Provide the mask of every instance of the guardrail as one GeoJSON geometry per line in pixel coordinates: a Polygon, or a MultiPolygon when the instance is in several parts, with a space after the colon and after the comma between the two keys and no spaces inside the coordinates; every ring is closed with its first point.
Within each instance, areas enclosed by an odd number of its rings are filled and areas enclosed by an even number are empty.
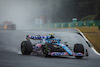
{"type": "Polygon", "coordinates": [[[86,21],[74,22],[68,22],[56,23],[47,23],[42,25],[43,27],[50,28],[59,28],[72,27],[83,27],[84,26],[88,27],[95,26],[93,27],[98,26],[100,25],[100,21],[98,20],[95,21],[86,21]]]}
{"type": "Polygon", "coordinates": [[[61,28],[74,27],[85,27],[83,26],[88,27],[93,27],[98,26],[98,29],[100,29],[100,20],[97,20],[93,21],[87,21],[73,22],[66,22],[56,23],[52,23],[38,24],[34,24],[33,27],[34,29],[35,27],[40,29],[45,28],[61,28]]]}

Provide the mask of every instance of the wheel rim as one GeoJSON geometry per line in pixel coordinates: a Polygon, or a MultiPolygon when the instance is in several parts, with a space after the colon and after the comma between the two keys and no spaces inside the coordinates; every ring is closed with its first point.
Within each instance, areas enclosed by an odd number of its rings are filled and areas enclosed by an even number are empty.
{"type": "Polygon", "coordinates": [[[51,49],[49,47],[48,49],[48,53],[50,54],[51,53],[51,49]]]}
{"type": "Polygon", "coordinates": [[[46,49],[44,49],[43,52],[43,57],[44,57],[48,56],[46,54],[46,49]]]}
{"type": "Polygon", "coordinates": [[[44,48],[43,53],[44,57],[46,52],[44,48]]]}

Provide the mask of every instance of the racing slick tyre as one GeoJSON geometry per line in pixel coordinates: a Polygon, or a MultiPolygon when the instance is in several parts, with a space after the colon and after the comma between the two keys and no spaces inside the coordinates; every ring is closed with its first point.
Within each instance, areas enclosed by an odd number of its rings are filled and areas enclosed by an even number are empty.
{"type": "Polygon", "coordinates": [[[25,41],[24,40],[21,44],[21,49],[22,55],[30,55],[33,49],[32,50],[32,46],[31,42],[25,41]]]}
{"type": "Polygon", "coordinates": [[[44,45],[42,49],[43,49],[43,57],[49,57],[51,55],[48,54],[50,51],[47,45],[44,45]]]}
{"type": "MultiPolygon", "coordinates": [[[[74,47],[74,51],[75,53],[79,53],[80,52],[84,54],[84,46],[81,44],[75,44],[74,47]]],[[[84,56],[74,56],[78,59],[80,59],[84,56]]]]}

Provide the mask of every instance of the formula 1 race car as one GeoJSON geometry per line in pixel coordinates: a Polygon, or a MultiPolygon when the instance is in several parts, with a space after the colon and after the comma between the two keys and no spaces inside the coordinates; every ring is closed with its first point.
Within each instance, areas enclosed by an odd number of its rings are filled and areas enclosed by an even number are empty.
{"type": "Polygon", "coordinates": [[[5,21],[7,22],[5,22],[1,24],[0,25],[0,30],[16,30],[16,24],[14,24],[11,22],[5,21]]]}
{"type": "Polygon", "coordinates": [[[73,50],[71,50],[69,46],[65,43],[66,44],[63,44],[59,41],[62,41],[60,39],[56,39],[53,34],[49,34],[51,35],[44,36],[36,35],[38,36],[33,36],[27,35],[26,37],[26,41],[22,41],[21,46],[21,51],[23,55],[30,55],[31,53],[34,54],[35,53],[41,55],[45,57],[52,56],[63,56],[61,55],[70,56],[75,56],[77,58],[81,58],[85,56],[88,56],[88,52],[87,49],[84,49],[84,46],[81,44],[76,43],[74,46],[73,50]],[[33,44],[32,45],[31,39],[36,40],[40,40],[40,42],[33,44]]]}

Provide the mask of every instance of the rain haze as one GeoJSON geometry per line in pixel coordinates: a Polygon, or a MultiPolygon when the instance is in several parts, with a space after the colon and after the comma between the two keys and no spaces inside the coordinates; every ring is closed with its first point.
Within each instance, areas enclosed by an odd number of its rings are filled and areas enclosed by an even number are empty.
{"type": "MultiPolygon", "coordinates": [[[[17,25],[17,29],[30,29],[34,27],[31,25],[34,25],[35,19],[40,18],[42,16],[48,21],[44,21],[47,23],[48,22],[57,22],[61,21],[59,22],[67,21],[69,18],[70,22],[72,17],[70,16],[74,13],[70,11],[72,11],[73,10],[69,10],[69,5],[68,8],[67,6],[65,11],[65,9],[63,9],[62,5],[63,5],[64,1],[67,1],[68,4],[72,2],[73,0],[0,0],[0,23],[2,23],[6,21],[10,21],[16,24],[17,25]],[[60,12],[62,11],[62,13],[61,13],[63,16],[64,17],[60,16],[60,14],[58,16],[59,11],[60,12]],[[64,12],[66,11],[66,14],[64,12]],[[62,9],[64,10],[60,10],[62,9]],[[59,19],[60,18],[62,19],[59,19]]],[[[71,7],[70,9],[72,9],[71,7]]]]}
{"type": "Polygon", "coordinates": [[[0,67],[68,67],[100,67],[100,0],[0,0],[0,67]]]}

